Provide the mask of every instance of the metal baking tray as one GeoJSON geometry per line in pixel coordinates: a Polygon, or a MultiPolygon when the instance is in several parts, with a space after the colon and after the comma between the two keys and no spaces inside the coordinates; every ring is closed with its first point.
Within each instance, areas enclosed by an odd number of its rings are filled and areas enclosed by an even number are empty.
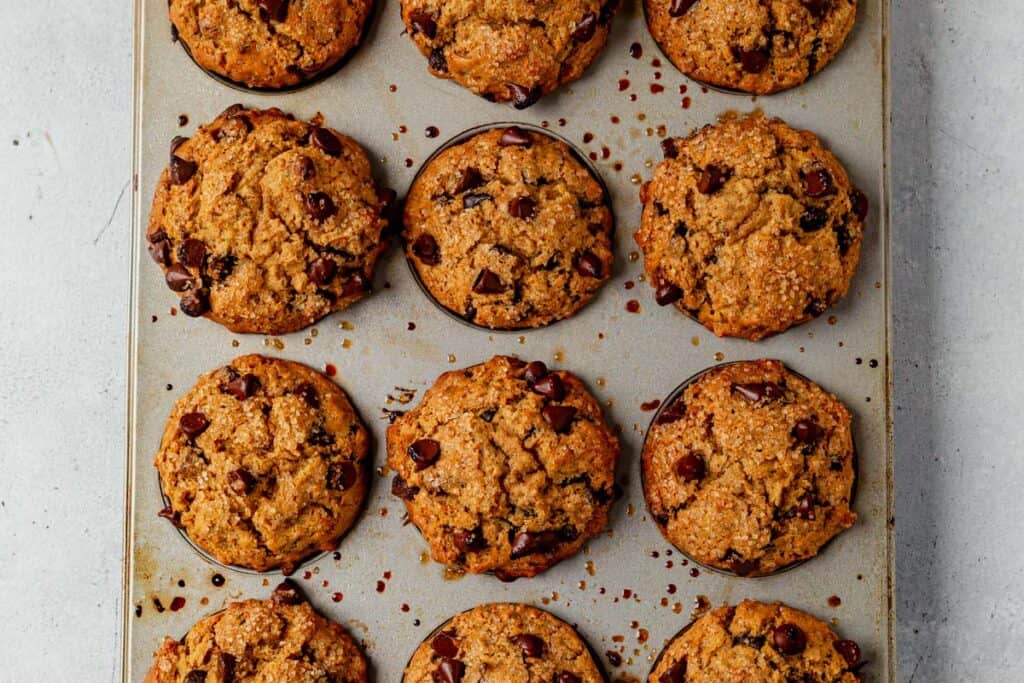
{"type": "Polygon", "coordinates": [[[857,26],[836,62],[798,89],[760,99],[703,89],[669,64],[647,32],[639,0],[627,0],[615,20],[608,48],[582,79],[523,112],[488,102],[427,74],[425,61],[403,31],[397,2],[381,2],[357,52],[340,71],[308,87],[287,93],[241,92],[203,73],[171,37],[165,0],[136,0],[134,170],[129,369],[122,681],[141,681],[163,636],[181,637],[195,621],[239,598],[266,598],[282,577],[223,568],[202,557],[158,512],[163,506],[152,460],[172,404],[203,373],[244,353],[256,352],[293,359],[323,370],[330,364],[375,436],[374,466],[383,466],[387,411],[408,409],[440,373],[503,353],[543,361],[578,373],[601,400],[611,422],[621,427],[623,454],[618,478],[626,493],[613,509],[609,529],[578,555],[533,579],[503,584],[491,576],[448,577],[441,566],[425,560],[426,546],[413,526],[403,524],[403,504],[389,494],[389,478],[374,476],[365,513],[337,550],[301,567],[293,576],[322,613],[343,623],[365,647],[378,682],[398,682],[408,657],[435,626],[460,611],[488,601],[522,601],[541,606],[576,626],[599,656],[611,680],[643,679],[664,643],[689,621],[695,607],[752,598],[787,603],[834,622],[839,633],[862,644],[868,681],[894,681],[892,500],[888,200],[888,0],[860,0],[857,26]],[[258,107],[277,106],[306,120],[321,111],[327,124],[353,136],[369,151],[380,181],[404,194],[419,166],[444,141],[476,125],[513,120],[549,127],[593,159],[611,194],[617,223],[615,273],[593,302],[573,318],[532,332],[489,332],[457,323],[423,295],[397,247],[382,258],[373,296],[301,332],[280,337],[233,334],[215,324],[171,313],[177,302],[148,256],[142,238],[157,177],[167,161],[168,143],[238,101],[258,107]],[[650,178],[662,135],[683,135],[726,112],[756,109],[814,131],[831,147],[872,202],[859,270],[848,297],[821,318],[760,343],[720,339],[670,308],[656,307],[632,238],[639,221],[638,183],[650,178]],[[837,394],[852,409],[860,465],[855,509],[860,520],[811,561],[769,578],[745,579],[694,568],[664,540],[645,512],[639,471],[640,449],[654,399],[663,399],[688,377],[717,362],[774,356],[837,394]],[[612,666],[607,651],[621,654],[622,665],[612,666]],[[637,313],[626,311],[631,300],[641,303],[637,313]]]}

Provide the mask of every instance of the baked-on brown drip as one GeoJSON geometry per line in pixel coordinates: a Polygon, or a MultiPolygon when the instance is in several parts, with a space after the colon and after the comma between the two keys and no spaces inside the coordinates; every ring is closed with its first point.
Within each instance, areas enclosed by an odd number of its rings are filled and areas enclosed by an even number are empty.
{"type": "Polygon", "coordinates": [[[736,683],[752,681],[818,681],[832,683],[858,683],[861,679],[857,673],[862,665],[860,648],[854,641],[840,639],[827,624],[808,614],[779,603],[768,604],[747,600],[735,606],[717,608],[700,617],[666,646],[647,678],[647,683],[736,683]]]}
{"type": "Polygon", "coordinates": [[[772,359],[719,365],[696,378],[673,403],[664,407],[650,428],[643,449],[644,492],[652,516],[667,539],[699,563],[748,576],[765,575],[816,555],[824,544],[855,523],[856,515],[849,509],[855,475],[850,413],[838,399],[772,359]]]}
{"type": "Polygon", "coordinates": [[[840,51],[855,23],[857,0],[679,0],[644,0],[648,26],[652,35],[672,62],[687,75],[706,84],[763,95],[797,86],[826,67],[840,51]]]}
{"type": "Polygon", "coordinates": [[[254,683],[258,682],[303,683],[365,683],[367,679],[367,664],[363,653],[342,626],[317,614],[289,580],[276,589],[272,600],[249,600],[231,603],[223,610],[196,623],[182,641],[166,638],[154,655],[154,662],[143,683],[254,683]]]}
{"type": "Polygon", "coordinates": [[[618,0],[502,0],[498,2],[480,2],[476,0],[402,0],[402,17],[409,34],[428,61],[429,72],[438,77],[452,79],[473,92],[493,101],[511,102],[518,108],[528,107],[544,95],[578,78],[598,56],[606,44],[618,0]]]}
{"type": "Polygon", "coordinates": [[[254,88],[278,89],[298,85],[328,71],[348,55],[360,41],[364,26],[373,8],[373,0],[169,0],[169,15],[176,34],[185,45],[199,66],[235,82],[254,88]]]}
{"type": "Polygon", "coordinates": [[[588,303],[611,274],[613,260],[612,237],[613,218],[604,188],[566,144],[542,133],[515,128],[489,130],[444,150],[424,167],[410,189],[404,207],[406,253],[427,290],[444,307],[475,324],[496,329],[519,329],[537,327],[571,316],[588,303]]]}
{"type": "Polygon", "coordinates": [[[781,121],[756,113],[705,127],[684,138],[667,139],[662,143],[665,158],[656,168],[654,178],[640,189],[643,208],[641,227],[634,237],[644,254],[644,268],[659,305],[673,305],[718,335],[757,340],[818,316],[846,294],[859,262],[868,199],[852,185],[842,165],[812,133],[793,129],[781,121]]]}
{"type": "Polygon", "coordinates": [[[417,408],[397,419],[387,430],[388,468],[395,473],[391,491],[404,500],[410,519],[424,535],[435,561],[475,573],[492,571],[502,579],[533,576],[578,551],[586,541],[604,528],[615,493],[614,471],[620,452],[618,440],[605,422],[599,404],[574,375],[564,371],[548,371],[541,362],[525,363],[513,357],[497,356],[485,363],[441,375],[417,408]]]}
{"type": "Polygon", "coordinates": [[[172,144],[170,163],[158,180],[147,232],[150,255],[163,268],[167,285],[181,297],[181,310],[189,316],[205,316],[236,332],[283,334],[302,328],[365,297],[370,290],[375,262],[386,245],[382,237],[388,196],[376,186],[366,154],[354,140],[323,126],[319,116],[309,123],[295,120],[278,109],[252,110],[235,105],[198,130],[191,139],[176,138],[172,144]]]}
{"type": "Polygon", "coordinates": [[[603,683],[604,679],[586,644],[571,626],[546,611],[523,604],[499,603],[482,605],[453,617],[419,646],[404,672],[403,683],[509,681],[521,683],[603,683]]]}
{"type": "Polygon", "coordinates": [[[333,550],[341,536],[354,524],[365,499],[369,435],[342,389],[323,375],[298,363],[248,354],[204,376],[176,404],[168,420],[155,462],[170,508],[161,513],[183,529],[194,543],[223,563],[264,571],[276,568],[289,572],[298,562],[319,551],[333,550]]]}

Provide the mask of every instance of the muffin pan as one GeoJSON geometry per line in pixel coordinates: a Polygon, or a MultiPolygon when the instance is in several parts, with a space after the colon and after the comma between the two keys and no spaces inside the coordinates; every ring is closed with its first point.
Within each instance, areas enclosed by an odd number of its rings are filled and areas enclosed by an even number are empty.
{"type": "Polygon", "coordinates": [[[888,254],[888,0],[861,0],[857,24],[844,50],[826,70],[797,89],[759,99],[705,89],[682,75],[664,58],[648,33],[639,1],[626,2],[614,21],[609,46],[583,78],[522,111],[486,101],[427,73],[425,61],[403,31],[397,2],[380,2],[359,48],[339,71],[297,91],[282,93],[239,92],[194,67],[185,51],[171,40],[165,0],[136,0],[132,297],[129,362],[123,653],[122,681],[141,682],[163,636],[181,634],[231,600],[266,596],[281,574],[244,572],[212,564],[158,513],[164,505],[152,461],[173,403],[203,372],[253,351],[294,360],[325,371],[345,388],[373,435],[373,467],[383,467],[387,415],[414,406],[441,373],[506,353],[572,370],[584,380],[621,431],[623,454],[617,477],[625,495],[612,508],[609,529],[579,554],[536,577],[503,584],[491,576],[456,576],[424,558],[427,548],[414,527],[403,525],[402,502],[390,494],[390,473],[374,474],[363,515],[333,553],[311,558],[293,574],[319,612],[342,623],[364,646],[377,682],[397,683],[411,654],[434,626],[477,604],[499,601],[534,603],[572,624],[597,653],[611,680],[628,675],[644,680],[663,644],[689,622],[694,608],[751,600],[780,601],[826,620],[864,651],[866,681],[895,681],[893,649],[888,254]],[[306,120],[321,111],[327,124],[355,138],[370,153],[378,179],[403,197],[419,167],[448,139],[481,125],[510,122],[539,126],[567,139],[591,161],[609,191],[616,225],[614,275],[578,315],[541,329],[502,333],[461,324],[423,295],[397,243],[381,258],[373,295],[303,331],[279,337],[233,334],[214,323],[184,316],[145,249],[144,231],[155,184],[167,160],[167,141],[188,134],[236,101],[259,107],[276,106],[306,120]],[[757,108],[820,135],[871,201],[860,265],[848,297],[814,321],[760,342],[718,338],[674,309],[657,307],[632,236],[640,217],[639,189],[661,157],[660,140],[715,121],[719,114],[757,108]],[[775,357],[826,386],[852,410],[858,459],[857,522],[818,556],[782,573],[760,578],[740,578],[699,568],[670,546],[646,512],[639,471],[644,433],[659,404],[683,379],[719,362],[775,357]]]}

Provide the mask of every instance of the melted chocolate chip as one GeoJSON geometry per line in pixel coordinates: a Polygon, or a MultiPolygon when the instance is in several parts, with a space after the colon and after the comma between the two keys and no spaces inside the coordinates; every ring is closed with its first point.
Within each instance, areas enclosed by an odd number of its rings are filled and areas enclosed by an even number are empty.
{"type": "Polygon", "coordinates": [[[442,631],[431,640],[431,648],[434,652],[442,657],[449,658],[455,658],[458,653],[458,644],[453,635],[442,631]]]}
{"type": "Polygon", "coordinates": [[[305,207],[309,216],[314,220],[318,221],[322,221],[333,216],[337,213],[337,209],[331,197],[325,193],[321,192],[314,192],[305,196],[305,207]]]}
{"type": "Polygon", "coordinates": [[[664,158],[669,159],[673,159],[678,157],[678,150],[676,146],[674,138],[665,138],[660,144],[664,158]]]}
{"type": "Polygon", "coordinates": [[[714,193],[720,189],[723,185],[725,180],[725,175],[722,169],[714,165],[709,165],[701,170],[697,182],[697,188],[702,194],[709,195],[714,193]]]}
{"type": "Polygon", "coordinates": [[[532,219],[536,214],[537,203],[530,196],[522,196],[511,199],[508,204],[508,213],[515,218],[525,220],[532,219]]]}
{"type": "Polygon", "coordinates": [[[175,264],[169,268],[165,274],[165,281],[167,285],[172,291],[181,292],[190,289],[194,284],[194,280],[190,272],[182,264],[175,264]]]}
{"type": "Polygon", "coordinates": [[[505,129],[502,134],[499,140],[499,146],[529,146],[533,143],[529,132],[521,128],[513,126],[505,129]]]}
{"type": "Polygon", "coordinates": [[[472,530],[455,531],[452,535],[452,539],[455,546],[462,552],[476,552],[485,549],[488,544],[482,532],[478,527],[472,530]]]}
{"type": "Polygon", "coordinates": [[[564,433],[569,431],[572,422],[577,412],[576,408],[571,406],[551,405],[547,405],[542,410],[542,417],[552,428],[557,433],[564,433]]]}
{"type": "Polygon", "coordinates": [[[282,22],[286,20],[288,9],[288,0],[258,0],[258,5],[261,16],[264,20],[273,20],[278,22],[282,22]]]}
{"type": "Polygon", "coordinates": [[[168,520],[177,528],[182,528],[182,525],[179,512],[174,511],[170,505],[158,511],[158,516],[168,520]]]}
{"type": "Polygon", "coordinates": [[[192,412],[182,415],[179,421],[179,429],[190,439],[194,439],[203,433],[209,427],[210,423],[206,416],[200,412],[192,412]]]}
{"type": "Polygon", "coordinates": [[[869,209],[869,201],[866,195],[855,187],[850,193],[850,199],[854,215],[862,222],[866,220],[869,209]]]}
{"type": "Polygon", "coordinates": [[[770,62],[770,54],[767,48],[757,48],[749,50],[741,47],[734,47],[733,52],[734,58],[738,60],[744,71],[755,74],[762,73],[768,66],[770,62]]]}
{"type": "Polygon", "coordinates": [[[355,465],[349,461],[332,462],[327,468],[326,479],[326,485],[329,490],[338,490],[345,491],[352,487],[356,482],[358,478],[358,473],[355,465]]]}
{"type": "Polygon", "coordinates": [[[330,130],[320,127],[314,127],[310,134],[310,142],[326,154],[333,157],[339,157],[342,150],[342,146],[340,140],[330,130]]]}
{"type": "Polygon", "coordinates": [[[687,666],[687,659],[683,657],[658,677],[658,683],[684,683],[687,666]]]}
{"type": "Polygon", "coordinates": [[[497,294],[505,291],[505,286],[501,281],[498,275],[487,269],[482,269],[478,275],[472,287],[472,291],[479,294],[497,294]]]}
{"type": "Polygon", "coordinates": [[[810,170],[803,174],[803,181],[804,189],[807,195],[815,198],[833,194],[835,190],[831,176],[825,168],[818,167],[810,170]]]}
{"type": "Polygon", "coordinates": [[[417,256],[420,261],[426,265],[434,266],[440,264],[440,253],[438,245],[434,237],[429,234],[424,233],[418,237],[412,246],[412,253],[417,256]]]}
{"type": "Polygon", "coordinates": [[[416,441],[409,446],[407,451],[409,456],[415,464],[417,470],[423,470],[435,463],[441,453],[440,443],[432,439],[421,439],[416,441]]]}
{"type": "Polygon", "coordinates": [[[319,407],[320,403],[318,394],[312,383],[308,382],[301,383],[295,388],[294,393],[299,396],[310,406],[314,408],[319,407]]]}
{"type": "Polygon", "coordinates": [[[247,373],[232,380],[225,385],[225,391],[233,395],[239,400],[244,400],[252,396],[261,384],[255,374],[247,373]]]}
{"type": "Polygon", "coordinates": [[[461,661],[449,658],[444,658],[438,666],[437,673],[444,683],[460,683],[464,674],[465,666],[461,661]]]}
{"type": "Polygon", "coordinates": [[[202,266],[206,253],[206,246],[201,240],[190,238],[183,241],[179,246],[177,252],[179,261],[186,266],[193,268],[198,268],[202,266]]]}
{"type": "Polygon", "coordinates": [[[824,429],[812,420],[799,420],[792,430],[792,436],[801,443],[808,444],[813,444],[820,440],[824,435],[824,429]]]}
{"type": "Polygon", "coordinates": [[[550,374],[533,383],[532,390],[536,393],[556,402],[564,399],[566,393],[564,384],[558,375],[550,374]]]}
{"type": "Polygon", "coordinates": [[[199,317],[206,313],[209,309],[209,300],[206,292],[202,290],[192,292],[181,298],[179,305],[182,312],[189,317],[199,317]]]}
{"type": "Polygon", "coordinates": [[[597,255],[590,251],[585,251],[580,255],[576,265],[577,272],[584,277],[601,278],[603,274],[603,264],[601,260],[597,255]]]}
{"type": "Polygon", "coordinates": [[[354,272],[349,275],[342,292],[344,296],[352,296],[368,292],[371,288],[369,280],[360,272],[354,272]]]}
{"type": "Polygon", "coordinates": [[[544,652],[544,641],[536,635],[523,633],[517,635],[512,638],[512,642],[519,647],[525,657],[532,658],[538,658],[542,656],[544,652]]]}
{"type": "Polygon", "coordinates": [[[516,533],[512,539],[510,555],[513,560],[530,555],[549,552],[554,549],[565,540],[561,532],[554,530],[549,530],[538,532],[531,532],[525,531],[516,533]]]}
{"type": "Polygon", "coordinates": [[[731,571],[739,576],[747,576],[756,572],[760,566],[759,561],[755,559],[746,559],[738,552],[731,548],[727,550],[723,559],[726,561],[731,571]]]}
{"type": "Polygon", "coordinates": [[[849,666],[854,667],[861,661],[862,655],[859,645],[854,640],[839,640],[834,643],[834,647],[837,652],[843,656],[849,666]]]}
{"type": "Polygon", "coordinates": [[[669,15],[674,18],[684,15],[696,2],[696,0],[672,0],[669,10],[669,15]]]}
{"type": "Polygon", "coordinates": [[[292,579],[286,579],[274,589],[272,595],[273,601],[280,604],[293,605],[297,605],[305,602],[305,597],[297,584],[292,579]]]}
{"type": "Polygon", "coordinates": [[[570,672],[563,672],[558,673],[555,677],[555,683],[582,683],[581,679],[576,675],[570,672]]]}
{"type": "Polygon", "coordinates": [[[828,8],[828,0],[801,0],[801,4],[805,7],[812,16],[816,18],[821,18],[825,13],[828,8]]]}
{"type": "Polygon", "coordinates": [[[680,398],[659,413],[657,420],[657,424],[669,424],[677,421],[685,415],[686,411],[685,402],[680,398]]]}
{"type": "Polygon", "coordinates": [[[824,227],[827,222],[828,217],[827,213],[823,208],[817,207],[808,207],[801,216],[800,221],[800,227],[805,232],[814,232],[824,227]]]}
{"type": "Polygon", "coordinates": [[[839,252],[841,256],[845,256],[853,244],[853,239],[846,225],[839,225],[832,228],[835,235],[839,252]]]}
{"type": "Polygon", "coordinates": [[[469,190],[483,185],[484,181],[479,171],[475,168],[471,167],[464,168],[454,189],[454,194],[461,194],[469,190]]]}
{"type": "Polygon", "coordinates": [[[796,655],[801,653],[805,650],[807,643],[807,639],[803,630],[795,624],[789,623],[783,623],[775,628],[772,635],[773,642],[776,649],[784,655],[796,655]]]}
{"type": "Polygon", "coordinates": [[[237,258],[230,254],[220,257],[210,257],[207,261],[207,273],[216,281],[221,281],[227,278],[233,271],[237,263],[237,258]]]}
{"type": "Polygon", "coordinates": [[[233,655],[226,653],[220,653],[218,657],[222,674],[222,680],[226,683],[230,683],[234,681],[236,661],[235,657],[233,655]]]}
{"type": "Polygon", "coordinates": [[[672,284],[664,282],[657,287],[655,294],[656,303],[661,306],[665,306],[673,303],[682,298],[683,294],[682,290],[678,287],[672,284]]]}
{"type": "Polygon", "coordinates": [[[227,477],[230,488],[237,494],[242,495],[249,494],[255,485],[256,481],[250,472],[243,468],[239,468],[228,473],[227,477]]]}
{"type": "Polygon", "coordinates": [[[431,14],[423,10],[413,10],[409,16],[409,20],[414,32],[421,34],[432,40],[436,37],[437,27],[436,21],[431,14]]]}
{"type": "Polygon", "coordinates": [[[688,225],[684,221],[680,220],[675,223],[674,229],[674,235],[680,238],[685,238],[688,232],[688,225]]]}
{"type": "Polygon", "coordinates": [[[675,469],[677,474],[685,481],[690,482],[702,480],[706,475],[706,464],[703,456],[697,453],[689,453],[680,458],[676,463],[675,469]]]}
{"type": "Polygon", "coordinates": [[[548,374],[548,370],[545,364],[541,361],[532,361],[526,365],[523,377],[530,384],[534,384],[548,374]]]}
{"type": "Polygon", "coordinates": [[[468,209],[475,207],[486,201],[493,199],[492,195],[485,193],[468,193],[463,196],[463,208],[468,209]]]}
{"type": "Polygon", "coordinates": [[[333,280],[337,272],[337,263],[331,258],[326,256],[322,256],[314,260],[309,269],[308,273],[311,280],[318,286],[326,286],[333,280]]]}
{"type": "Polygon", "coordinates": [[[816,519],[815,508],[815,497],[813,493],[808,493],[799,500],[794,514],[799,518],[805,520],[812,521],[816,519]]]}
{"type": "Polygon", "coordinates": [[[432,50],[428,58],[428,64],[431,69],[441,73],[446,73],[448,70],[447,62],[443,47],[439,46],[432,50]]]}
{"type": "Polygon", "coordinates": [[[179,185],[183,184],[192,178],[197,170],[197,165],[195,162],[186,160],[174,154],[171,158],[169,168],[169,176],[172,184],[179,185]]]}
{"type": "Polygon", "coordinates": [[[779,385],[769,382],[734,384],[731,389],[746,399],[752,402],[777,399],[783,397],[783,390],[779,385]]]}
{"type": "Polygon", "coordinates": [[[299,156],[295,163],[296,174],[303,180],[309,180],[316,176],[316,166],[312,159],[306,156],[299,156]]]}
{"type": "Polygon", "coordinates": [[[571,35],[571,39],[577,43],[585,43],[591,40],[595,34],[597,22],[597,16],[593,13],[587,13],[576,25],[571,35]]]}
{"type": "Polygon", "coordinates": [[[153,261],[161,265],[168,265],[170,261],[170,243],[167,239],[163,239],[148,243],[148,250],[153,261]]]}
{"type": "Polygon", "coordinates": [[[404,500],[412,500],[419,491],[418,487],[409,486],[407,482],[401,477],[396,475],[392,481],[391,490],[392,495],[393,495],[404,500]]]}
{"type": "Polygon", "coordinates": [[[521,110],[529,107],[536,103],[540,98],[542,94],[542,89],[538,86],[530,88],[516,83],[508,83],[507,86],[511,96],[514,108],[521,110]]]}

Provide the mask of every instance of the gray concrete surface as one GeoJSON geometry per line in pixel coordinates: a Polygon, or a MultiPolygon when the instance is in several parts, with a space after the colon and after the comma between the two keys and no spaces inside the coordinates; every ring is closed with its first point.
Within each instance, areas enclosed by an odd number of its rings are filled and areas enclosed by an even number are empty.
{"type": "MultiPolygon", "coordinates": [[[[1024,327],[1024,309],[1018,295],[1024,258],[1024,126],[1024,15],[1017,0],[893,0],[893,153],[898,583],[898,641],[901,681],[1024,681],[1024,570],[1022,418],[1024,414],[1024,360],[1017,350],[1024,327]]],[[[115,681],[120,590],[127,271],[131,32],[130,3],[116,0],[75,3],[54,0],[5,0],[0,9],[0,391],[0,681],[115,681]]]]}

